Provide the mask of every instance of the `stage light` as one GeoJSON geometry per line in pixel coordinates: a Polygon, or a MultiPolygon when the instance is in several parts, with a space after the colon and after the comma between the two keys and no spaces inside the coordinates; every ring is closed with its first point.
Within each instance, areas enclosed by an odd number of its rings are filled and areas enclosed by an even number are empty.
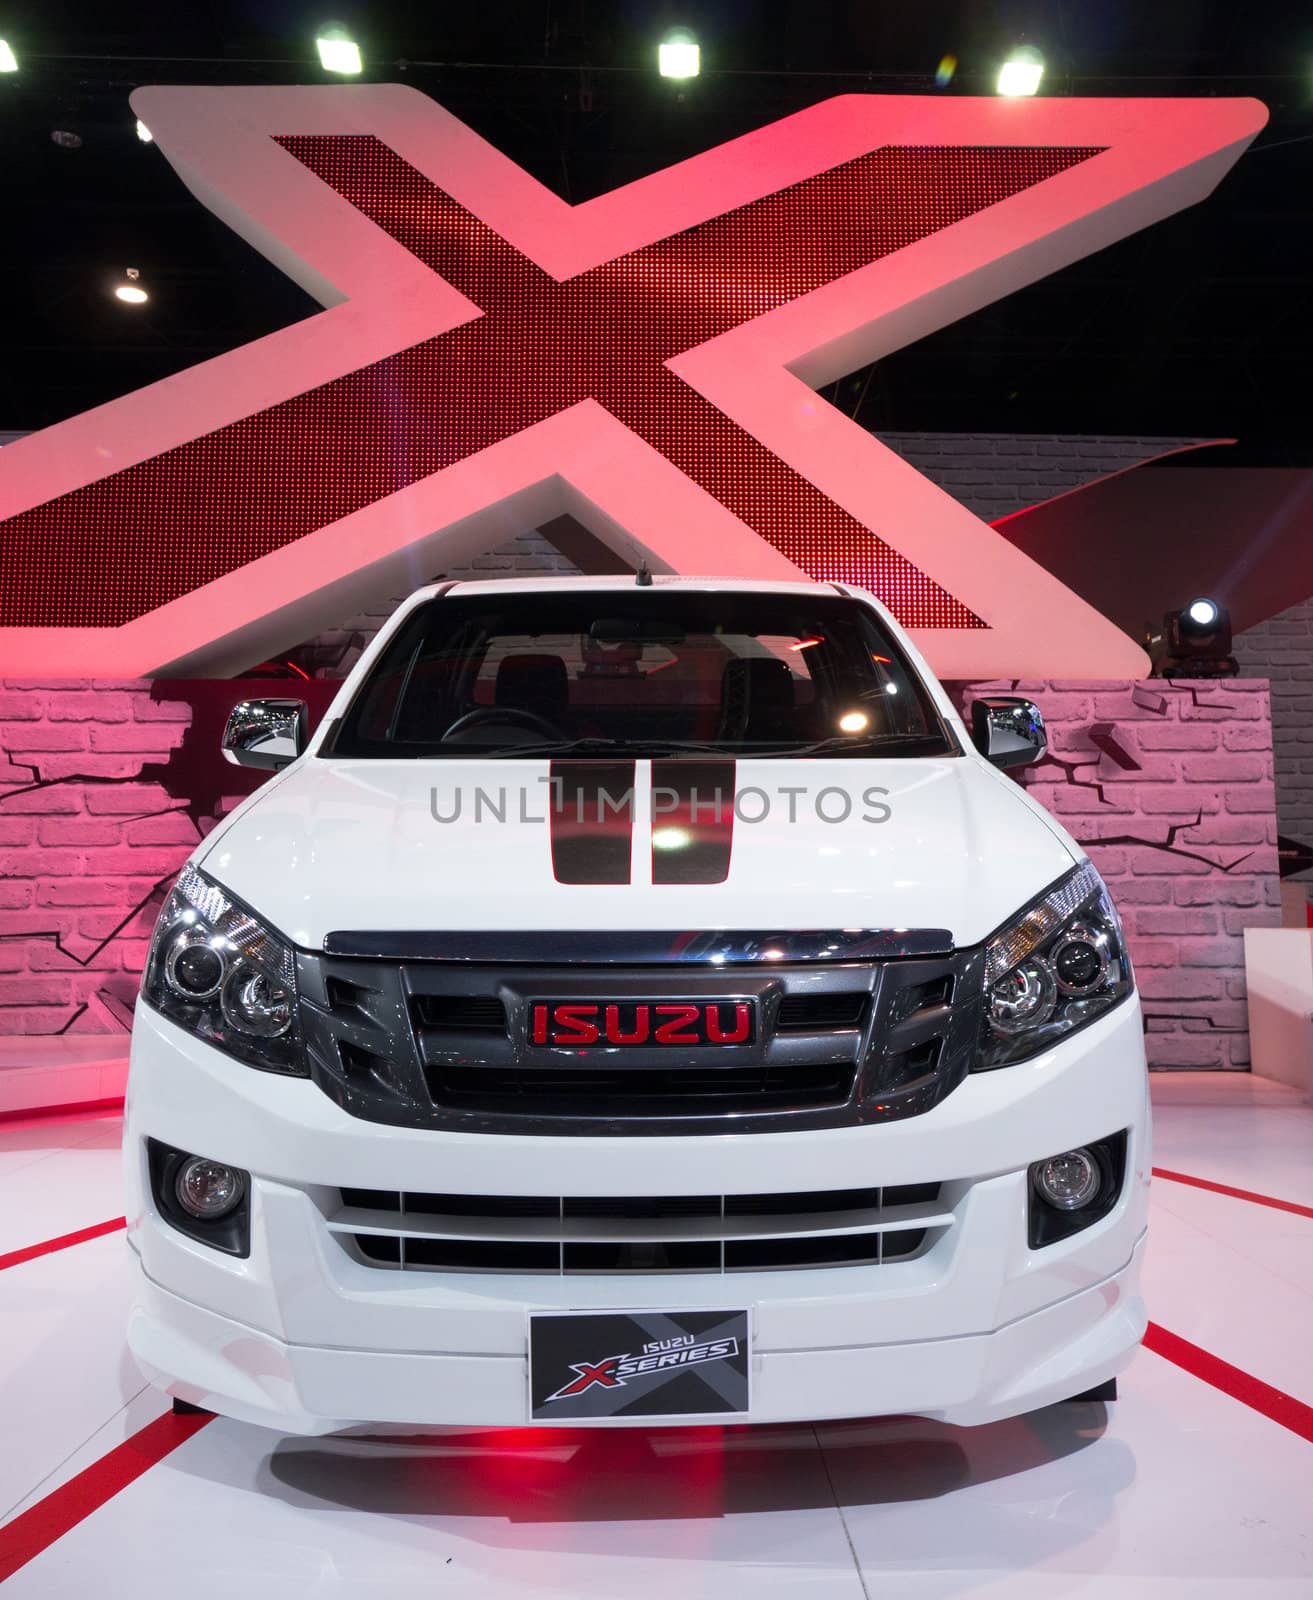
{"type": "Polygon", "coordinates": [[[323,70],[341,75],[356,75],[362,71],[362,58],[358,44],[347,35],[344,30],[333,28],[316,37],[316,46],[323,70]]]}
{"type": "Polygon", "coordinates": [[[144,143],[148,143],[153,142],[153,135],[149,129],[142,120],[137,119],[135,125],[137,138],[144,143]]]}
{"type": "Polygon", "coordinates": [[[700,48],[691,34],[683,30],[676,30],[660,43],[658,50],[658,63],[660,76],[675,79],[688,79],[698,76],[700,71],[700,48]]]}
{"type": "Polygon", "coordinates": [[[1219,603],[1207,597],[1197,597],[1180,610],[1165,613],[1160,633],[1150,633],[1146,641],[1156,677],[1214,677],[1233,676],[1238,673],[1238,664],[1232,653],[1232,629],[1229,614],[1219,603]]]}
{"type": "Polygon", "coordinates": [[[1032,46],[1020,46],[1009,56],[1000,69],[997,81],[997,91],[999,95],[1011,97],[1030,96],[1037,92],[1043,75],[1044,65],[1042,54],[1032,46]]]}
{"type": "Polygon", "coordinates": [[[0,72],[12,73],[18,71],[18,61],[9,43],[5,39],[0,39],[0,72]]]}
{"type": "Polygon", "coordinates": [[[116,298],[126,304],[138,305],[146,303],[149,298],[148,292],[140,282],[140,273],[138,269],[129,267],[125,271],[125,281],[117,285],[114,290],[116,298]]]}

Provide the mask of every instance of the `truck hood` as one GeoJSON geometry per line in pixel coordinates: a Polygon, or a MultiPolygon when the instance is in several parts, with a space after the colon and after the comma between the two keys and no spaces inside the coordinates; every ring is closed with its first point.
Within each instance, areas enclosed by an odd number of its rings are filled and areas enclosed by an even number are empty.
{"type": "MultiPolygon", "coordinates": [[[[636,762],[631,851],[628,883],[560,882],[554,860],[548,761],[364,761],[306,758],[250,800],[210,837],[198,864],[296,944],[318,950],[328,933],[346,931],[430,931],[947,929],[959,947],[977,943],[1070,867],[1076,858],[1055,826],[1011,783],[970,756],[949,759],[726,761],[737,799],[731,837],[721,836],[720,882],[653,882],[651,762],[636,762]]],[[[679,847],[678,817],[655,816],[659,848],[679,847]]],[[[613,861],[615,820],[607,818],[613,861]]]]}

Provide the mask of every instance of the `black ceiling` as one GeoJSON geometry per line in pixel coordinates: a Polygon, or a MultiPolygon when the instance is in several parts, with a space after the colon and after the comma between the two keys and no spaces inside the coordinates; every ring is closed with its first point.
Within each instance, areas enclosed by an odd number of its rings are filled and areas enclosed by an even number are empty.
{"type": "Polygon", "coordinates": [[[935,64],[950,51],[960,64],[947,94],[989,92],[999,56],[1023,33],[1049,60],[1045,91],[1058,94],[1256,94],[1270,106],[1272,122],[1211,200],[973,316],[838,386],[831,397],[874,428],[1239,436],[1242,460],[1304,465],[1312,458],[1305,391],[1313,339],[1305,298],[1313,248],[1313,7],[1212,0],[1078,0],[1065,4],[765,0],[692,3],[482,0],[468,6],[397,3],[349,6],[346,0],[196,0],[161,6],[44,0],[0,7],[0,32],[20,55],[20,73],[0,76],[1,183],[7,248],[0,264],[0,428],[39,428],[313,313],[315,305],[189,197],[158,150],[137,140],[126,97],[137,84],[322,82],[311,41],[331,12],[362,42],[370,79],[411,82],[442,102],[551,188],[577,202],[842,90],[933,93],[935,64]],[[703,46],[704,75],[683,89],[656,77],[654,43],[675,22],[693,27],[703,46]],[[107,290],[128,264],[140,268],[153,299],[138,311],[120,305],[107,290]],[[50,137],[56,128],[80,135],[80,149],[60,148],[50,137]]]}

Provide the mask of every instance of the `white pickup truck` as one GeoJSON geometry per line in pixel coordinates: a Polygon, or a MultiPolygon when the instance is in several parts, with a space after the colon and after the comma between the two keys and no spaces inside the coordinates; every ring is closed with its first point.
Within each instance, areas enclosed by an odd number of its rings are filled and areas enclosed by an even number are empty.
{"type": "Polygon", "coordinates": [[[1118,917],[1098,873],[1060,826],[1000,770],[1044,755],[1043,719],[1027,700],[977,700],[970,734],[909,640],[877,601],[843,586],[640,576],[446,584],[415,593],[369,647],[311,739],[297,701],[245,701],[229,720],[227,755],[277,774],[202,841],[158,921],[136,1015],[125,1143],[130,1243],[141,1265],[129,1339],[138,1362],[176,1401],[300,1434],[367,1425],[606,1425],[819,1419],[906,1412],[977,1424],[1085,1393],[1109,1399],[1146,1326],[1138,1285],[1151,1157],[1140,1011],[1118,917]]]}

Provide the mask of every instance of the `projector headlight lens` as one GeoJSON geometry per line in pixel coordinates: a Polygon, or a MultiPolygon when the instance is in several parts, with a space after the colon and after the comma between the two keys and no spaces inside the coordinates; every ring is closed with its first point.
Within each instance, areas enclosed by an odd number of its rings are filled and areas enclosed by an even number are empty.
{"type": "Polygon", "coordinates": [[[173,937],[165,955],[164,967],[166,982],[181,998],[194,1002],[206,999],[218,993],[227,971],[227,963],[223,952],[208,943],[203,932],[198,929],[187,928],[173,937]]]}
{"type": "Polygon", "coordinates": [[[987,943],[985,968],[985,1004],[976,1070],[1001,1066],[1030,1057],[1103,1013],[1133,991],[1133,977],[1119,918],[1097,870],[1088,861],[1058,882],[987,943]]]}
{"type": "Polygon", "coordinates": [[[303,1075],[307,1073],[296,1025],[295,957],[291,946],[247,908],[193,866],[185,867],[167,900],[156,927],[142,987],[143,999],[171,1020],[245,1063],[267,1070],[303,1075]]]}

